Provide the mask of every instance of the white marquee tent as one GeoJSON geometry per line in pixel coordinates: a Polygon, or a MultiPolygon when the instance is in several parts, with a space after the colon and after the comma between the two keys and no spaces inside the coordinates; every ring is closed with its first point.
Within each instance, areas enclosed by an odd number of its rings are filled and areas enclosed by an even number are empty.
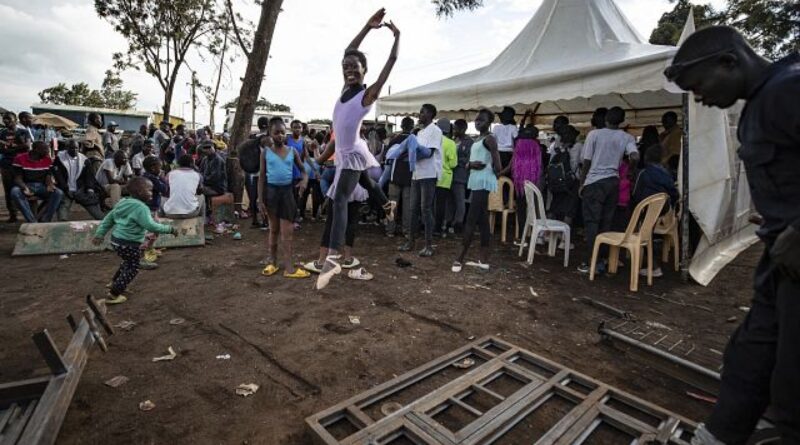
{"type": "MultiPolygon", "coordinates": [[[[408,115],[417,113],[422,103],[434,103],[444,116],[472,118],[476,110],[484,107],[497,110],[506,105],[514,106],[518,111],[528,108],[535,110],[535,122],[548,125],[556,114],[567,114],[573,122],[586,122],[595,108],[619,106],[626,110],[626,124],[637,127],[657,123],[666,110],[675,110],[681,115],[683,94],[665,82],[662,72],[677,51],[675,47],[648,44],[634,29],[613,0],[545,0],[519,35],[488,66],[382,98],[378,102],[378,113],[386,115],[408,115]]],[[[754,228],[747,223],[750,207],[750,198],[740,163],[736,160],[734,140],[731,136],[728,115],[723,111],[701,107],[689,102],[689,206],[704,235],[692,261],[690,272],[699,283],[708,284],[717,272],[740,252],[755,241],[754,228]]],[[[685,33],[693,32],[693,21],[689,20],[685,33]]]]}

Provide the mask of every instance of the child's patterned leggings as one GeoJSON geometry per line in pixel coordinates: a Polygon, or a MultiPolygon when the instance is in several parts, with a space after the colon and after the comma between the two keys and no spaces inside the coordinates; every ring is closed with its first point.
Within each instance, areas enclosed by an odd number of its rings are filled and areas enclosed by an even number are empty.
{"type": "Polygon", "coordinates": [[[130,245],[119,243],[112,243],[113,248],[117,254],[123,261],[114,276],[111,290],[111,294],[116,296],[122,294],[137,275],[139,270],[139,265],[141,258],[142,252],[139,245],[130,245]]]}

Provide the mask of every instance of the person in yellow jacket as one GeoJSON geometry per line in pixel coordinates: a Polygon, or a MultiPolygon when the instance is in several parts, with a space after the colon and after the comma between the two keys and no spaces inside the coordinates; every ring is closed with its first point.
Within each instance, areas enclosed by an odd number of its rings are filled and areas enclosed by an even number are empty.
{"type": "Polygon", "coordinates": [[[445,237],[448,231],[452,226],[452,216],[447,217],[453,212],[447,209],[454,209],[454,196],[451,189],[453,178],[453,170],[457,167],[458,161],[456,144],[452,137],[452,126],[450,121],[446,118],[442,118],[437,121],[437,126],[441,129],[443,134],[442,143],[442,170],[438,178],[435,199],[435,235],[445,237]]]}

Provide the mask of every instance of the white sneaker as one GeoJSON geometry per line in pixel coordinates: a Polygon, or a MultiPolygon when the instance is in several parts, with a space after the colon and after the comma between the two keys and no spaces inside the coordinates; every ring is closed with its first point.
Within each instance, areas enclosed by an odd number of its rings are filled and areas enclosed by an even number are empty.
{"type": "MultiPolygon", "coordinates": [[[[659,278],[663,277],[663,273],[660,267],[653,270],[652,274],[654,278],[659,278]]],[[[647,269],[641,269],[639,275],[645,277],[647,276],[647,269]]]]}
{"type": "Polygon", "coordinates": [[[455,273],[458,273],[462,271],[462,264],[459,262],[457,261],[453,263],[451,267],[451,271],[455,273]]]}

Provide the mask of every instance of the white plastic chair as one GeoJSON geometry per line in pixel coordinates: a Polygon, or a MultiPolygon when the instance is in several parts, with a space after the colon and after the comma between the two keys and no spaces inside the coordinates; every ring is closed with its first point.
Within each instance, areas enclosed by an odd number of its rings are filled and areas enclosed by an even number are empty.
{"type": "Polygon", "coordinates": [[[535,252],[536,242],[540,233],[545,233],[549,235],[548,256],[555,256],[559,237],[562,237],[565,245],[564,263],[564,267],[568,267],[569,263],[570,243],[570,226],[561,221],[546,218],[546,214],[544,208],[544,201],[541,193],[537,187],[529,181],[525,181],[524,187],[527,205],[527,213],[525,225],[522,235],[518,256],[522,256],[527,236],[531,235],[527,260],[528,264],[532,264],[535,252]]]}

